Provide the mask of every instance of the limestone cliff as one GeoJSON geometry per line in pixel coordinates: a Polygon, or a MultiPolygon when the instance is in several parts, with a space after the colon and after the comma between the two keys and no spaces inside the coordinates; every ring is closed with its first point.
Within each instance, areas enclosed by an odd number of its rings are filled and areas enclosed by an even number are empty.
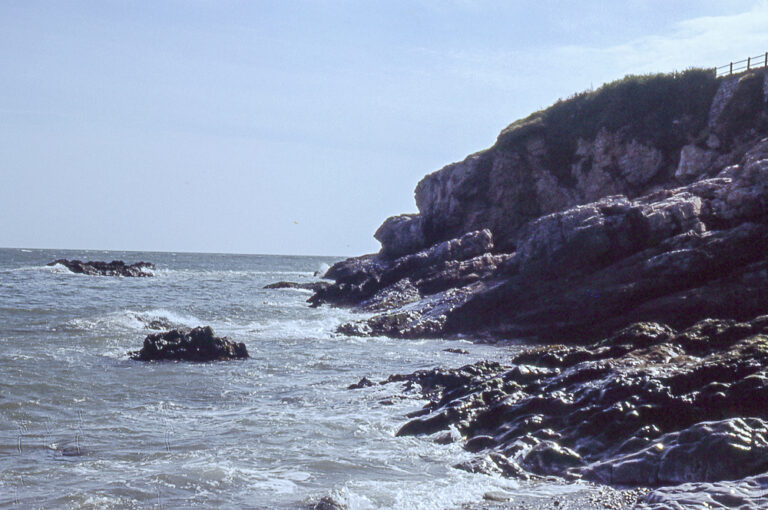
{"type": "Polygon", "coordinates": [[[765,100],[768,93],[768,78],[762,73],[717,80],[710,71],[689,71],[681,74],[644,77],[629,77],[593,92],[583,93],[512,124],[503,130],[492,147],[426,176],[417,186],[414,196],[420,213],[405,224],[399,217],[388,220],[389,230],[408,230],[399,235],[378,235],[385,251],[401,254],[475,230],[490,228],[499,250],[512,251],[519,240],[517,234],[521,226],[537,217],[618,194],[633,198],[660,189],[684,184],[737,161],[744,151],[744,145],[755,138],[755,129],[765,131],[765,100]]]}
{"type": "Polygon", "coordinates": [[[586,340],[639,320],[664,321],[681,329],[707,317],[748,319],[768,310],[768,107],[768,74],[763,71],[718,79],[710,71],[694,70],[678,74],[628,78],[555,104],[505,128],[492,147],[426,176],[415,189],[419,214],[388,218],[376,233],[382,252],[338,263],[326,275],[337,282],[313,295],[312,302],[361,306],[381,313],[365,322],[341,327],[346,334],[379,334],[408,337],[470,334],[498,338],[560,338],[563,334],[586,340]]]}

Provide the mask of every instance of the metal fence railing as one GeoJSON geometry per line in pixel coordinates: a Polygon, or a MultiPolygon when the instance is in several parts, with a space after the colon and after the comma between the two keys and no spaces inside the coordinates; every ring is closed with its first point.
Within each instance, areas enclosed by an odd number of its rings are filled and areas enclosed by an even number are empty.
{"type": "Polygon", "coordinates": [[[750,70],[768,67],[768,51],[765,54],[754,57],[749,57],[743,60],[733,62],[716,68],[716,76],[718,77],[742,73],[750,70]]]}

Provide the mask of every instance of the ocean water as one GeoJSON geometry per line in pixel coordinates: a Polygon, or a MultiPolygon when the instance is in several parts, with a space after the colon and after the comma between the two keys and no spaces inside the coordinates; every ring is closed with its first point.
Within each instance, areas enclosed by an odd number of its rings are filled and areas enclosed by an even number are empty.
{"type": "Polygon", "coordinates": [[[394,437],[408,414],[426,403],[415,395],[404,395],[398,383],[350,391],[346,387],[365,376],[375,380],[436,366],[459,366],[481,359],[504,360],[509,350],[465,341],[352,338],[334,334],[335,326],[357,316],[349,310],[307,307],[308,290],[263,290],[265,284],[281,280],[310,281],[337,259],[318,257],[0,249],[0,508],[304,508],[328,494],[352,509],[447,509],[482,500],[485,492],[503,490],[520,493],[565,495],[579,486],[527,485],[517,481],[460,471],[451,466],[471,456],[457,443],[439,446],[430,438],[394,437]],[[153,321],[186,326],[211,325],[216,333],[247,344],[250,360],[210,363],[144,363],[130,360],[126,353],[140,348],[144,337],[152,331],[153,321]],[[157,265],[156,278],[93,277],[73,274],[61,266],[45,266],[54,259],[150,261],[157,265]],[[468,356],[444,352],[447,347],[462,347],[468,356]]]}

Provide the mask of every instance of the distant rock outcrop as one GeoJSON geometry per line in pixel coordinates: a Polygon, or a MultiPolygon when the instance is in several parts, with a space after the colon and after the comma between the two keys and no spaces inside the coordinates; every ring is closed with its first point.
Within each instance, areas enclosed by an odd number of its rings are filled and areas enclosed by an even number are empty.
{"type": "Polygon", "coordinates": [[[204,327],[185,328],[147,335],[141,350],[129,353],[132,359],[140,361],[158,361],[163,360],[186,361],[218,361],[238,359],[244,359],[249,357],[245,344],[232,342],[226,337],[217,337],[209,326],[204,327]]]}
{"type": "Polygon", "coordinates": [[[46,265],[53,266],[59,264],[63,265],[73,273],[83,274],[95,276],[113,276],[136,277],[153,277],[155,267],[152,263],[146,262],[139,262],[130,264],[117,260],[111,262],[95,261],[84,262],[76,260],[59,259],[46,265]]]}

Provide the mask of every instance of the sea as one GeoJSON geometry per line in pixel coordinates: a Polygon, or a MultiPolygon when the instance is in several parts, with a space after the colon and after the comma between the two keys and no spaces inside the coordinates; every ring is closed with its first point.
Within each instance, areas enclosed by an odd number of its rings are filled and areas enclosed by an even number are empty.
{"type": "Polygon", "coordinates": [[[465,471],[453,467],[475,456],[461,448],[461,441],[440,445],[431,437],[396,437],[396,432],[426,401],[397,382],[352,390],[347,388],[365,376],[374,381],[435,366],[456,367],[486,358],[503,362],[515,348],[487,345],[467,340],[356,338],[334,333],[339,324],[366,316],[346,309],[308,306],[309,290],[263,288],[277,281],[312,282],[339,258],[329,257],[17,249],[0,249],[0,508],[228,508],[307,509],[325,497],[352,509],[458,509],[477,503],[490,493],[566,496],[582,486],[537,484],[465,471]],[[210,325],[217,334],[247,344],[250,360],[207,363],[133,361],[127,353],[140,349],[146,335],[169,327],[210,325]],[[58,258],[155,263],[155,278],[98,277],[73,274],[61,265],[46,265],[58,258]],[[467,354],[446,353],[447,348],[467,350],[467,354]]]}

